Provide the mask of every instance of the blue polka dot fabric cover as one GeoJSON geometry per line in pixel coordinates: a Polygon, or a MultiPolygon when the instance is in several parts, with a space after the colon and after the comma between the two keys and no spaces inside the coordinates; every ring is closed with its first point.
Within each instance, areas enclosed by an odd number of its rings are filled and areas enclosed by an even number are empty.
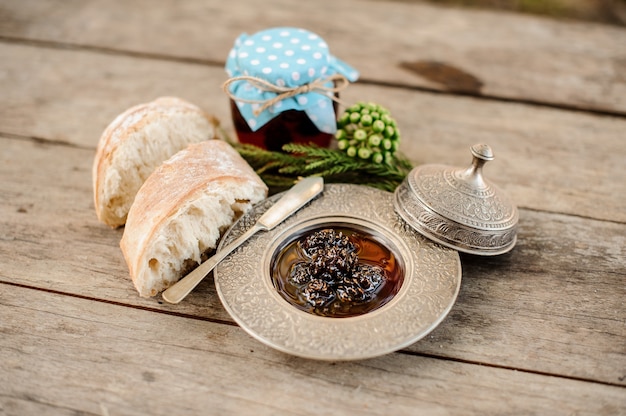
{"type": "MultiPolygon", "coordinates": [[[[352,82],[358,79],[359,74],[355,69],[330,54],[327,43],[315,33],[299,28],[282,27],[264,30],[253,35],[242,34],[236,40],[226,62],[226,72],[231,77],[248,76],[261,78],[277,86],[295,88],[339,73],[352,82]]],[[[321,132],[334,134],[336,130],[336,119],[332,99],[323,92],[310,91],[277,102],[256,116],[254,110],[259,108],[261,104],[244,102],[235,100],[240,113],[254,132],[282,112],[293,109],[304,111],[321,132]]],[[[263,90],[243,79],[230,84],[229,90],[233,96],[244,100],[265,101],[275,98],[278,93],[263,90]]],[[[333,87],[332,81],[327,85],[333,87]]]]}

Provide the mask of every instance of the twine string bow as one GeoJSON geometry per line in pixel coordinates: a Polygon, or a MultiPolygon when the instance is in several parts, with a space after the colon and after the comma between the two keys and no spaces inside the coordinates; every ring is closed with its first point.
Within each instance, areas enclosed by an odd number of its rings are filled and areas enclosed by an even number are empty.
{"type": "Polygon", "coordinates": [[[309,83],[294,87],[279,86],[261,78],[250,76],[239,76],[228,79],[223,85],[224,92],[232,99],[236,101],[255,104],[262,104],[252,111],[256,117],[268,108],[285,99],[309,92],[315,92],[325,95],[338,103],[342,104],[335,94],[346,88],[350,81],[344,76],[340,74],[334,74],[325,78],[320,78],[309,83]],[[275,97],[265,100],[255,100],[238,97],[230,91],[229,86],[233,83],[238,81],[246,81],[251,85],[262,91],[276,93],[275,97]],[[327,86],[328,82],[333,82],[333,87],[327,86]]]}

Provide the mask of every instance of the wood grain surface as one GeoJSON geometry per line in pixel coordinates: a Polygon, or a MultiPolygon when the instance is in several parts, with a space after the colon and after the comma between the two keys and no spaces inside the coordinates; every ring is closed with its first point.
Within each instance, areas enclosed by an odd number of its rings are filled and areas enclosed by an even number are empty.
{"type": "MultiPolygon", "coordinates": [[[[511,253],[493,258],[463,256],[463,282],[458,301],[447,320],[426,341],[413,345],[413,350],[502,366],[545,372],[626,385],[623,368],[613,365],[626,360],[622,342],[626,334],[623,322],[623,304],[626,294],[622,279],[626,273],[624,224],[522,209],[520,216],[519,244],[511,253]],[[567,339],[570,345],[564,349],[562,339],[567,339]],[[529,361],[528,353],[536,357],[529,361]],[[562,359],[565,352],[570,359],[562,359]]],[[[178,305],[164,304],[160,297],[145,299],[138,297],[129,277],[119,246],[122,230],[113,230],[95,221],[91,198],[90,169],[93,151],[60,145],[4,138],[2,144],[9,158],[0,161],[2,176],[8,179],[1,184],[0,191],[12,205],[4,207],[0,253],[16,253],[6,260],[0,272],[12,281],[27,286],[50,289],[58,292],[176,313],[213,321],[232,321],[220,304],[212,282],[206,281],[184,302],[178,305]],[[48,247],[73,247],[62,258],[48,247]],[[16,162],[29,158],[29,165],[16,162]]]]}
{"type": "Polygon", "coordinates": [[[615,414],[623,397],[623,388],[545,376],[524,372],[398,353],[359,362],[327,363],[286,356],[257,343],[236,327],[183,318],[0,284],[0,314],[11,323],[3,325],[1,374],[11,380],[20,380],[19,384],[6,384],[3,390],[3,409],[12,414],[34,411],[58,414],[88,414],[163,415],[185,413],[199,408],[215,414],[243,413],[264,415],[313,413],[330,408],[337,414],[371,413],[387,409],[398,415],[429,414],[496,414],[503,410],[535,414],[554,408],[554,414],[615,414]],[[26,305],[18,299],[30,299],[26,305]],[[310,408],[313,399],[315,409],[310,408]]]}
{"type": "Polygon", "coordinates": [[[288,0],[273,0],[268,6],[261,6],[254,0],[238,0],[235,4],[194,0],[164,0],[155,8],[149,0],[110,0],[105,8],[100,1],[62,0],[23,0],[6,4],[2,9],[0,35],[12,39],[43,41],[61,45],[82,46],[98,50],[148,55],[157,58],[170,57],[210,64],[223,62],[236,36],[243,32],[251,33],[273,26],[292,26],[308,28],[330,41],[332,53],[359,68],[365,81],[447,91],[457,82],[456,77],[437,79],[429,75],[428,64],[440,63],[481,80],[482,87],[472,93],[506,100],[511,99],[611,113],[626,114],[626,35],[622,29],[591,23],[572,24],[516,14],[437,7],[425,4],[393,2],[391,6],[385,1],[355,0],[305,2],[288,0]]]}
{"type": "MultiPolygon", "coordinates": [[[[614,180],[623,174],[626,149],[623,118],[545,108],[525,104],[488,101],[475,98],[432,94],[408,89],[356,84],[342,95],[347,102],[374,100],[389,108],[401,127],[403,138],[400,150],[417,164],[438,163],[468,167],[472,159],[468,148],[475,143],[489,143],[497,158],[485,167],[485,175],[503,188],[520,207],[564,213],[606,220],[626,221],[626,211],[623,203],[626,192],[626,181],[614,180]]],[[[130,106],[164,95],[180,96],[196,104],[219,119],[227,130],[232,133],[228,102],[220,87],[226,76],[221,68],[133,57],[122,57],[85,51],[69,51],[10,44],[0,44],[0,53],[14,58],[4,63],[5,75],[0,81],[0,88],[8,92],[0,105],[0,122],[5,133],[56,141],[94,149],[104,128],[120,113],[130,106]],[[34,69],[25,75],[23,65],[34,69]]]]}
{"type": "Polygon", "coordinates": [[[282,0],[224,2],[197,0],[110,0],[24,0],[0,4],[0,415],[57,414],[131,415],[206,414],[355,414],[500,415],[505,414],[626,415],[626,39],[626,29],[493,12],[466,10],[415,3],[356,0],[307,2],[282,0]],[[511,253],[495,257],[461,256],[463,278],[459,298],[446,319],[427,337],[396,353],[357,362],[320,362],[293,357],[264,346],[237,327],[219,301],[212,279],[206,279],[182,304],[170,306],[160,298],[140,299],[131,282],[118,244],[124,229],[114,230],[98,222],[93,207],[91,167],[100,135],[110,121],[130,106],[165,95],[184,97],[220,119],[227,133],[233,134],[227,101],[220,88],[226,77],[222,64],[237,34],[276,25],[303,26],[325,37],[333,53],[361,70],[362,78],[341,94],[345,102],[375,101],[389,108],[403,132],[401,150],[414,164],[435,163],[462,166],[470,164],[469,145],[488,142],[497,158],[485,166],[485,176],[500,186],[520,208],[518,244],[511,253]]]}

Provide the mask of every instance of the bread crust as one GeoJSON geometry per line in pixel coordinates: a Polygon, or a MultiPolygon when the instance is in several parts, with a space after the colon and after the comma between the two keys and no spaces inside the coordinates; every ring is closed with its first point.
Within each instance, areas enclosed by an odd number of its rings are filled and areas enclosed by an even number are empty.
{"type": "MultiPolygon", "coordinates": [[[[200,221],[187,211],[202,198],[210,197],[218,201],[220,206],[228,206],[233,211],[228,218],[220,218],[220,222],[211,223],[206,230],[201,230],[201,236],[214,236],[202,242],[206,249],[214,249],[222,232],[253,205],[266,198],[268,189],[261,179],[232,146],[220,140],[211,140],[190,145],[159,166],[148,178],[139,191],[129,212],[125,229],[120,245],[128,266],[132,280],[141,296],[153,296],[179,279],[183,270],[169,270],[156,278],[150,268],[150,261],[162,261],[156,253],[171,253],[173,261],[182,264],[188,259],[180,257],[188,246],[198,247],[197,237],[173,232],[170,225],[175,221],[196,221],[189,226],[196,227],[200,221]]],[[[199,263],[200,258],[191,258],[195,262],[199,263]]]]}
{"type": "MultiPolygon", "coordinates": [[[[176,97],[160,97],[153,101],[131,107],[115,118],[106,128],[99,140],[92,169],[92,180],[94,192],[94,203],[98,219],[103,222],[113,227],[124,225],[126,217],[125,213],[121,215],[115,214],[114,209],[119,202],[114,200],[115,196],[107,194],[105,183],[108,170],[114,168],[113,163],[115,154],[122,148],[129,137],[154,123],[166,123],[170,120],[182,114],[196,115],[206,121],[205,129],[207,133],[202,135],[203,140],[215,138],[215,128],[218,124],[217,120],[193,104],[176,97]]],[[[133,200],[122,202],[129,207],[133,200]]],[[[197,140],[198,135],[190,136],[190,140],[197,140]]],[[[146,161],[136,160],[137,165],[146,161]]],[[[129,178],[121,177],[121,182],[129,178]]],[[[129,198],[135,198],[133,193],[129,198]]]]}

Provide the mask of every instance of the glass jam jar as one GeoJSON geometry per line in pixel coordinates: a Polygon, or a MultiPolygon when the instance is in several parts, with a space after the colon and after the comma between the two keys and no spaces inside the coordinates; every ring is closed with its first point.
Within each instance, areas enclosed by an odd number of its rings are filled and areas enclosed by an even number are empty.
{"type": "Polygon", "coordinates": [[[356,81],[359,73],[344,62],[331,55],[325,41],[316,34],[300,28],[280,27],[265,30],[250,36],[246,34],[240,35],[228,56],[226,67],[229,78],[223,86],[230,99],[230,105],[233,122],[239,141],[271,150],[280,150],[284,144],[292,142],[308,144],[313,143],[319,146],[328,147],[336,131],[338,91],[346,87],[348,83],[356,81]]]}
{"type": "MultiPolygon", "coordinates": [[[[257,130],[253,131],[242,116],[237,106],[235,101],[231,99],[230,102],[231,113],[235,130],[238,136],[239,142],[250,144],[273,151],[280,151],[283,145],[292,142],[306,144],[312,143],[321,147],[329,147],[331,141],[334,136],[332,133],[327,133],[320,131],[304,112],[299,110],[289,110],[281,113],[257,130]]],[[[334,103],[334,110],[336,114],[338,104],[334,103]]]]}

